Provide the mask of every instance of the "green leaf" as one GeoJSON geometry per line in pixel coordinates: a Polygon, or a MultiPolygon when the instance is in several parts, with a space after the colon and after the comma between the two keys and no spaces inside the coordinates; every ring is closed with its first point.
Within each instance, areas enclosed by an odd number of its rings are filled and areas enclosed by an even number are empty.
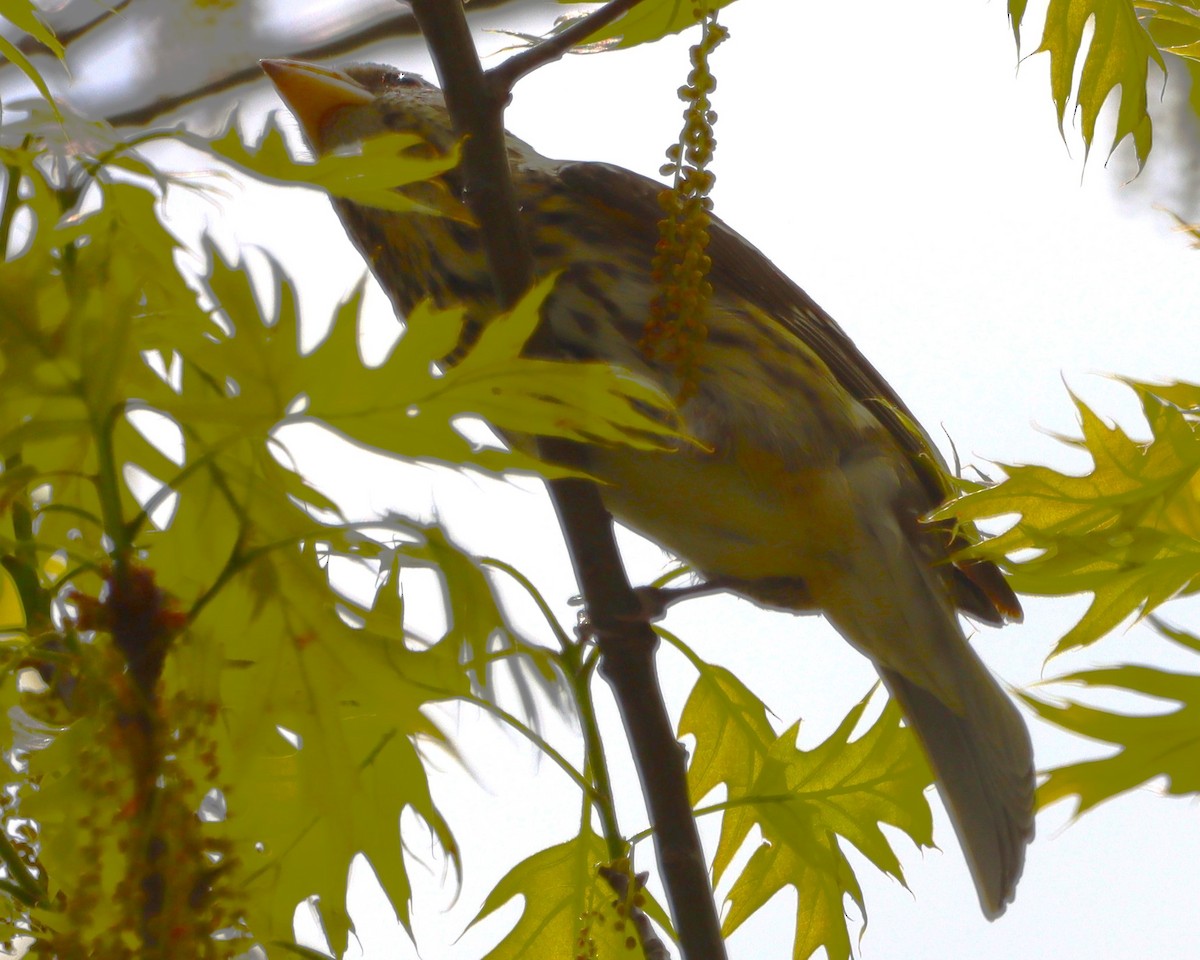
{"type": "Polygon", "coordinates": [[[578,837],[534,854],[509,871],[489,894],[470,926],[474,926],[517,896],[524,898],[524,907],[519,921],[483,960],[561,960],[565,957],[591,956],[598,960],[642,960],[645,955],[634,936],[626,918],[616,910],[619,900],[596,868],[606,860],[605,842],[586,826],[578,837]]]}
{"type": "Polygon", "coordinates": [[[421,527],[423,542],[401,545],[397,550],[395,569],[397,573],[402,562],[415,566],[428,566],[440,572],[446,586],[447,633],[439,640],[461,651],[467,668],[476,675],[480,684],[487,685],[487,669],[496,648],[507,650],[512,648],[513,634],[492,590],[490,583],[480,562],[449,539],[439,526],[421,527]]]}
{"type": "Polygon", "coordinates": [[[1019,53],[1021,36],[1021,28],[1025,12],[1028,4],[1028,0],[1008,0],[1008,12],[1014,35],[1014,39],[1019,53]]]}
{"type": "MultiPolygon", "coordinates": [[[[64,48],[48,27],[41,21],[31,0],[1,0],[0,5],[0,15],[22,31],[37,40],[62,62],[64,56],[64,48]]],[[[41,74],[15,43],[0,34],[0,56],[17,66],[35,87],[60,124],[63,119],[56,102],[41,74]]]]}
{"type": "Polygon", "coordinates": [[[282,133],[272,117],[259,144],[249,146],[242,140],[235,117],[218,137],[208,140],[183,132],[178,137],[193,147],[203,150],[246,173],[268,183],[315,188],[362,205],[398,212],[445,213],[462,218],[461,205],[447,204],[440,210],[411,198],[396,189],[409,184],[428,180],[458,166],[459,149],[437,157],[415,156],[411,149],[425,142],[412,133],[388,133],[365,140],[358,155],[331,154],[307,163],[296,162],[291,156],[282,133]]]}
{"type": "MultiPolygon", "coordinates": [[[[1051,88],[1061,133],[1072,92],[1082,112],[1082,131],[1086,150],[1090,151],[1099,112],[1115,86],[1120,88],[1116,129],[1110,154],[1127,135],[1133,137],[1139,168],[1144,165],[1152,145],[1152,124],[1147,108],[1147,85],[1151,60],[1166,74],[1164,58],[1138,19],[1135,7],[1143,5],[1129,0],[1050,0],[1040,45],[1034,53],[1049,52],[1051,60],[1051,88]],[[1073,89],[1073,80],[1087,23],[1093,23],[1094,32],[1082,65],[1078,87],[1073,89]]],[[[1017,37],[1027,0],[1009,0],[1009,11],[1017,37]]]]}
{"type": "Polygon", "coordinates": [[[26,34],[31,36],[48,49],[59,59],[63,59],[65,52],[63,47],[53,33],[42,21],[32,0],[0,0],[0,15],[26,34]]]}
{"type": "Polygon", "coordinates": [[[171,680],[197,695],[217,684],[222,708],[220,747],[223,768],[236,788],[229,797],[228,828],[242,853],[235,874],[248,899],[246,913],[256,936],[287,936],[296,902],[317,895],[327,936],[339,955],[347,942],[346,884],[351,860],[360,851],[368,858],[403,922],[407,923],[410,886],[401,853],[399,815],[408,806],[418,813],[457,867],[457,843],[433,802],[416,743],[444,743],[443,736],[420,711],[427,703],[468,692],[455,649],[444,643],[419,652],[405,646],[402,623],[374,617],[361,629],[350,626],[338,615],[314,545],[265,553],[246,574],[229,584],[205,609],[196,626],[205,636],[171,663],[171,680]],[[277,729],[289,730],[299,743],[288,742],[277,729]]]}
{"type": "Polygon", "coordinates": [[[100,534],[118,542],[124,539],[118,526],[141,510],[122,483],[108,498],[108,511],[101,507],[97,479],[151,458],[153,467],[161,457],[126,425],[120,415],[132,394],[159,391],[164,385],[143,359],[145,350],[166,347],[173,335],[208,322],[172,261],[177,242],[158,220],[155,194],[132,184],[96,182],[97,209],[59,219],[56,200],[40,196],[44,184],[32,169],[26,178],[36,228],[21,255],[0,265],[0,348],[7,366],[0,384],[0,453],[7,458],[19,452],[25,466],[24,489],[43,488],[36,501],[38,551],[48,555],[67,546],[73,566],[101,565],[108,555],[100,534]]]}
{"type": "Polygon", "coordinates": [[[1179,3],[1156,0],[1136,0],[1136,8],[1149,13],[1142,23],[1160,49],[1194,61],[1200,61],[1200,12],[1196,8],[1179,3]]]}
{"type": "Polygon", "coordinates": [[[280,426],[317,421],[352,442],[394,458],[471,466],[490,471],[524,470],[559,476],[569,471],[544,464],[525,452],[478,447],[460,432],[454,421],[464,415],[482,416],[500,430],[659,449],[682,441],[671,423],[673,404],[659,389],[609,364],[539,360],[520,356],[553,281],[543,281],[511,311],[492,319],[475,345],[457,365],[443,372],[434,365],[458,342],[465,312],[460,308],[441,310],[422,303],[407,317],[405,334],[378,367],[364,366],[359,349],[361,286],[339,308],[326,339],[306,355],[300,355],[296,293],[275,262],[267,261],[277,282],[278,316],[266,319],[245,273],[224,263],[212,248],[208,284],[217,305],[233,326],[232,332],[217,330],[179,345],[187,367],[182,394],[161,383],[147,398],[195,435],[203,449],[219,449],[239,438],[265,438],[280,426]]]}
{"type": "Polygon", "coordinates": [[[32,63],[21,51],[18,46],[0,34],[0,56],[17,66],[33,84],[56,118],[62,120],[59,108],[43,77],[32,63]]]}
{"type": "Polygon", "coordinates": [[[1085,476],[1074,476],[1041,466],[1005,466],[1008,477],[998,485],[976,491],[946,507],[937,514],[971,520],[1016,513],[1022,518],[1005,534],[969,549],[968,554],[991,558],[1011,569],[1013,587],[1025,593],[1055,597],[1091,592],[1094,600],[1080,622],[1059,641],[1055,653],[1095,641],[1131,615],[1145,616],[1170,599],[1200,591],[1200,388],[1187,384],[1158,385],[1126,381],[1138,395],[1153,438],[1148,443],[1133,441],[1121,428],[1107,425],[1088,407],[1076,399],[1083,432],[1082,441],[1068,441],[1091,455],[1094,466],[1085,476]],[[1016,563],[1006,556],[1020,550],[1036,550],[1036,555],[1016,563]]]}
{"type": "Polygon", "coordinates": [[[23,630],[26,624],[26,618],[18,587],[7,569],[0,567],[0,635],[10,632],[23,630]]]}
{"type": "Polygon", "coordinates": [[[510,311],[489,320],[476,344],[459,363],[445,373],[445,391],[456,390],[470,403],[457,411],[477,413],[501,430],[634,447],[643,450],[664,450],[688,439],[674,427],[674,404],[658,386],[618,367],[593,362],[551,361],[522,357],[520,352],[538,325],[542,305],[553,290],[556,275],[540,280],[510,311]]]}
{"type": "MultiPolygon", "coordinates": [[[[695,804],[721,784],[739,784],[743,788],[757,781],[765,765],[770,745],[775,739],[765,705],[730,672],[721,667],[705,666],[684,708],[679,725],[679,736],[690,734],[697,738],[688,769],[689,792],[695,804]]],[[[714,878],[718,881],[756,820],[755,810],[747,805],[736,805],[725,811],[719,844],[713,863],[714,878]]]]}
{"type": "Polygon", "coordinates": [[[1149,621],[1158,632],[1195,653],[1200,654],[1200,637],[1181,629],[1173,627],[1156,617],[1150,616],[1149,621]]]}
{"type": "MultiPolygon", "coordinates": [[[[734,0],[707,0],[702,4],[677,0],[643,0],[609,26],[603,28],[587,38],[586,43],[593,44],[616,39],[615,48],[625,48],[662,39],[666,36],[680,32],[700,22],[706,12],[719,9],[730,4],[734,0]],[[697,8],[703,8],[698,15],[697,8]]],[[[559,0],[559,2],[569,4],[589,2],[589,0],[559,0]]]]}
{"type": "Polygon", "coordinates": [[[524,452],[477,448],[454,428],[454,419],[465,414],[480,416],[502,431],[626,445],[641,449],[662,449],[685,439],[671,424],[674,404],[656,387],[608,364],[541,360],[520,355],[537,325],[540,308],[553,287],[553,277],[542,281],[510,311],[490,320],[476,343],[458,364],[442,372],[433,366],[442,356],[427,351],[456,341],[465,315],[462,309],[439,310],[425,302],[407,317],[407,328],[392,354],[376,368],[364,368],[359,357],[356,331],[343,309],[328,338],[297,365],[297,389],[302,385],[310,400],[309,408],[283,422],[317,418],[345,437],[389,456],[479,467],[487,470],[518,469],[559,476],[566,471],[543,464],[524,452]]]}
{"type": "Polygon", "coordinates": [[[923,791],[933,781],[924,757],[909,730],[901,725],[899,709],[890,702],[874,725],[854,742],[849,739],[864,711],[868,697],[859,703],[826,741],[810,752],[795,748],[798,724],[776,738],[767,721],[764,706],[730,673],[722,668],[705,667],[685,707],[679,732],[697,737],[688,779],[693,797],[700,797],[721,782],[728,792],[713,876],[718,880],[754,825],[758,825],[764,839],[732,886],[723,931],[727,936],[785,886],[795,886],[799,899],[793,957],[804,960],[823,946],[832,960],[848,960],[851,950],[843,902],[848,894],[866,917],[863,894],[840,845],[844,839],[852,843],[880,869],[904,883],[898,858],[878,825],[885,822],[904,830],[918,845],[932,845],[932,819],[923,791]]]}
{"type": "Polygon", "coordinates": [[[1171,672],[1137,664],[1071,673],[1054,679],[1055,683],[1076,683],[1088,688],[1108,687],[1179,704],[1174,709],[1151,715],[1126,715],[1071,702],[1057,704],[1022,693],[1023,700],[1044,719],[1079,735],[1119,747],[1116,753],[1108,757],[1064,766],[1050,771],[1038,791],[1039,806],[1046,806],[1070,795],[1078,798],[1076,817],[1104,800],[1134,788],[1155,777],[1166,775],[1166,793],[1180,795],[1200,793],[1200,675],[1171,672]]]}

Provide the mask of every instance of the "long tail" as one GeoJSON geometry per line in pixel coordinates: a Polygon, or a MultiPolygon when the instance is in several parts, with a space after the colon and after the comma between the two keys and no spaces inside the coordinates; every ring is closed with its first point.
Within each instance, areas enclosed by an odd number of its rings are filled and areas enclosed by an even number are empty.
{"type": "Polygon", "coordinates": [[[886,504],[888,499],[855,503],[860,539],[818,588],[817,600],[842,635],[872,660],[925,751],[969,866],[984,914],[991,920],[1001,915],[1011,901],[1024,864],[1026,848],[1033,836],[1035,778],[1030,734],[1015,706],[967,642],[941,569],[934,566],[886,504]]]}
{"type": "Polygon", "coordinates": [[[1020,715],[978,658],[964,643],[962,660],[964,713],[956,713],[927,691],[893,671],[883,668],[879,673],[924,748],[972,874],[982,910],[990,920],[1001,916],[1012,899],[1024,865],[1026,847],[1034,835],[1034,773],[1029,735],[1020,715]]]}

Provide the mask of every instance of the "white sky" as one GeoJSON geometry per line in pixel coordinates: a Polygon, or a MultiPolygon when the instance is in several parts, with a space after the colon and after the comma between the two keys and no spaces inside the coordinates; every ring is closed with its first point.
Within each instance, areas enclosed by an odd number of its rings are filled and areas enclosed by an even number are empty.
{"type": "MultiPolygon", "coordinates": [[[[1064,383],[1136,430],[1131,398],[1101,375],[1200,380],[1195,318],[1200,298],[1200,261],[1165,213],[1152,209],[1153,187],[1123,198],[1120,182],[1132,173],[1128,147],[1105,169],[1106,126],[1085,172],[1078,137],[1069,133],[1070,154],[1056,129],[1045,55],[1024,63],[1019,70],[1003,2],[932,0],[918,6],[871,0],[845,5],[742,0],[722,15],[733,36],[717,53],[717,212],[761,248],[833,314],[936,436],[943,424],[965,459],[1078,464],[1043,431],[1075,432],[1075,416],[1064,383]]],[[[945,851],[921,854],[900,837],[896,841],[912,894],[864,864],[860,875],[872,921],[860,948],[864,958],[1106,958],[1191,955],[1198,950],[1200,824],[1195,800],[1164,799],[1150,786],[1108,803],[1069,827],[1067,803],[1043,813],[1016,902],[995,925],[982,920],[966,869],[935,796],[935,835],[945,851]]],[[[468,712],[460,720],[478,783],[446,764],[435,790],[466,852],[467,886],[454,906],[438,871],[412,864],[418,891],[414,912],[424,957],[477,958],[508,929],[494,922],[453,943],[491,885],[520,857],[572,835],[578,798],[552,763],[532,760],[526,743],[468,712]]],[[[572,59],[522,82],[509,115],[509,128],[548,155],[610,161],[653,174],[681,121],[675,90],[686,74],[686,43],[669,42],[627,53],[572,59]]],[[[872,669],[822,622],[760,612],[745,602],[722,596],[681,605],[665,623],[705,655],[739,673],[787,724],[803,716],[802,746],[821,740],[875,679],[872,669]]],[[[363,505],[438,514],[473,550],[507,559],[531,575],[569,623],[565,601],[574,591],[548,507],[537,489],[389,466],[364,494],[363,505]]],[[[301,247],[320,235],[319,263],[329,282],[316,296],[329,305],[347,288],[359,268],[350,247],[324,239],[339,232],[321,203],[289,200],[267,226],[255,203],[230,203],[220,232],[278,249],[281,233],[294,242],[285,263],[313,273],[301,247]]],[[[1085,604],[1027,601],[1026,624],[980,635],[977,648],[1003,679],[1022,686],[1043,677],[1042,659],[1085,604]]],[[[786,893],[732,937],[729,956],[742,960],[790,956],[795,896],[786,893]]],[[[1187,664],[1140,628],[1047,667],[1045,675],[1126,659],[1187,664]]],[[[377,960],[417,956],[396,940],[367,891],[355,902],[366,957],[377,960]]],[[[1033,725],[1039,766],[1055,766],[1097,751],[1045,726],[1033,725]]],[[[311,456],[315,478],[345,492],[362,469],[351,456],[311,456]]],[[[632,833],[644,826],[631,764],[618,750],[622,827],[632,833]]],[[[680,708],[694,677],[678,658],[666,653],[662,673],[673,710],[680,708]]],[[[632,571],[644,581],[662,571],[662,551],[628,536],[632,571]]],[[[572,732],[550,729],[550,736],[577,758],[572,732]]],[[[431,73],[423,56],[399,65],[431,73]]],[[[621,743],[605,694],[600,694],[610,728],[621,743]]]]}

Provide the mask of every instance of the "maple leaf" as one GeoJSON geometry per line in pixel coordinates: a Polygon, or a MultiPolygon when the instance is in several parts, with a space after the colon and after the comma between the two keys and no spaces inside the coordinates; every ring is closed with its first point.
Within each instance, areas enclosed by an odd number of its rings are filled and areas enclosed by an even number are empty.
{"type": "Polygon", "coordinates": [[[234,117],[218,137],[207,139],[181,131],[177,138],[264,182],[280,185],[312,188],[367,206],[403,213],[416,212],[433,215],[443,211],[459,219],[464,216],[461,204],[446,202],[442,210],[417,201],[397,189],[406,185],[429,180],[457,166],[460,152],[458,148],[440,156],[417,155],[412,149],[425,143],[419,136],[409,133],[385,133],[364,141],[357,155],[331,154],[305,163],[293,159],[273,113],[258,144],[248,144],[243,140],[234,117]]]}
{"type": "MultiPolygon", "coordinates": [[[[515,925],[483,960],[561,960],[565,957],[587,957],[593,960],[644,960],[646,955],[629,914],[630,907],[617,895],[598,869],[606,860],[605,842],[585,824],[577,837],[535,853],[511,869],[490,892],[469,927],[475,926],[515,897],[524,898],[523,912],[515,925]]],[[[665,925],[663,910],[643,890],[638,894],[646,912],[665,925]]]]}
{"type": "MultiPolygon", "coordinates": [[[[1078,797],[1076,817],[1104,800],[1134,788],[1158,776],[1166,776],[1166,793],[1177,795],[1200,792],[1200,678],[1199,674],[1168,671],[1142,665],[1126,664],[1120,666],[1074,672],[1047,682],[1082,685],[1087,688],[1111,688],[1176,704],[1174,709],[1148,715],[1128,715],[1071,702],[1057,704],[1023,693],[1022,698],[1042,718],[1076,734],[1119,747],[1112,756],[1072,764],[1051,770],[1037,792],[1040,807],[1070,796],[1078,797]]],[[[1200,637],[1156,623],[1160,630],[1200,656],[1200,637]]]]}
{"type": "MultiPolygon", "coordinates": [[[[1152,124],[1147,108],[1147,86],[1150,60],[1166,73],[1164,58],[1138,19],[1135,4],[1127,0],[1050,0],[1040,45],[1034,53],[1049,52],[1051,87],[1061,133],[1068,102],[1073,94],[1082,112],[1082,132],[1086,150],[1090,150],[1099,113],[1113,88],[1120,87],[1116,128],[1110,154],[1126,136],[1133,137],[1139,168],[1144,165],[1152,145],[1152,124]],[[1085,29],[1090,22],[1094,31],[1083,61],[1077,87],[1073,83],[1085,29]]],[[[1028,0],[1009,0],[1009,12],[1017,39],[1028,0]]]]}
{"type": "Polygon", "coordinates": [[[878,825],[885,822],[904,830],[918,845],[932,846],[932,818],[923,792],[933,779],[917,742],[901,723],[899,709],[890,701],[877,721],[859,739],[850,740],[871,695],[852,708],[832,736],[810,752],[795,747],[798,724],[776,737],[767,719],[766,708],[733,674],[722,668],[705,666],[683,711],[679,733],[695,735],[696,744],[688,774],[691,794],[697,801],[720,783],[726,787],[721,834],[712,869],[717,882],[755,825],[764,838],[732,885],[723,931],[727,936],[785,886],[795,886],[799,900],[793,957],[803,960],[823,946],[832,960],[847,960],[851,947],[842,900],[848,894],[866,917],[863,893],[839,843],[847,839],[880,869],[904,883],[900,862],[878,825]]]}
{"type": "Polygon", "coordinates": [[[1131,615],[1146,616],[1168,600],[1200,591],[1200,387],[1189,384],[1160,385],[1126,381],[1139,397],[1153,439],[1145,443],[1132,440],[1121,428],[1109,425],[1078,399],[1083,440],[1067,442],[1091,455],[1094,468],[1081,477],[1043,466],[1005,465],[1008,478],[995,486],[979,489],[937,511],[934,516],[971,520],[1016,513],[1021,519],[1005,533],[968,549],[966,555],[987,557],[1005,565],[1018,592],[1059,597],[1090,591],[1094,599],[1081,620],[1057,643],[1054,654],[1095,641],[1131,615]],[[1030,550],[1036,554],[1019,561],[1008,559],[1011,553],[1030,550]]]}
{"type": "MultiPolygon", "coordinates": [[[[586,44],[597,44],[611,42],[615,47],[623,48],[656,41],[689,28],[700,22],[707,13],[728,5],[734,0],[708,0],[702,5],[681,3],[676,0],[644,0],[612,23],[586,39],[586,44]]],[[[559,0],[560,3],[571,4],[588,2],[588,0],[559,0]]],[[[572,19],[564,18],[562,26],[570,25],[572,19]]]]}

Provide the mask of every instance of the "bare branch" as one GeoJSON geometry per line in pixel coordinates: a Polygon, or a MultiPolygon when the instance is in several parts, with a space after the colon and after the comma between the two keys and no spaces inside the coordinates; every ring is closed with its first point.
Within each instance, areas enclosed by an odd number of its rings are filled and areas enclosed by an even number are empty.
{"type": "MultiPolygon", "coordinates": [[[[68,47],[71,43],[114,18],[130,5],[133,0],[120,0],[110,7],[105,9],[96,17],[74,28],[60,31],[55,34],[56,38],[64,48],[68,47]]],[[[30,56],[47,52],[45,47],[34,37],[25,34],[19,41],[17,45],[19,50],[23,53],[30,56]]]]}
{"type": "Polygon", "coordinates": [[[569,50],[644,1],[640,0],[611,0],[605,6],[578,20],[560,32],[511,57],[496,67],[488,71],[489,82],[494,90],[510,91],[521,78],[539,68],[564,56],[569,50]]]}
{"type": "MultiPolygon", "coordinates": [[[[318,61],[346,56],[369,44],[396,38],[417,36],[420,32],[413,13],[405,11],[381,20],[376,20],[357,29],[322,43],[273,55],[312,61],[318,61]]],[[[210,82],[181,94],[161,98],[143,106],[107,117],[107,122],[114,127],[124,127],[145,125],[207,97],[222,93],[248,83],[257,83],[263,80],[262,69],[255,63],[214,79],[210,82]]],[[[514,0],[471,0],[471,11],[506,5],[514,0]]]]}

